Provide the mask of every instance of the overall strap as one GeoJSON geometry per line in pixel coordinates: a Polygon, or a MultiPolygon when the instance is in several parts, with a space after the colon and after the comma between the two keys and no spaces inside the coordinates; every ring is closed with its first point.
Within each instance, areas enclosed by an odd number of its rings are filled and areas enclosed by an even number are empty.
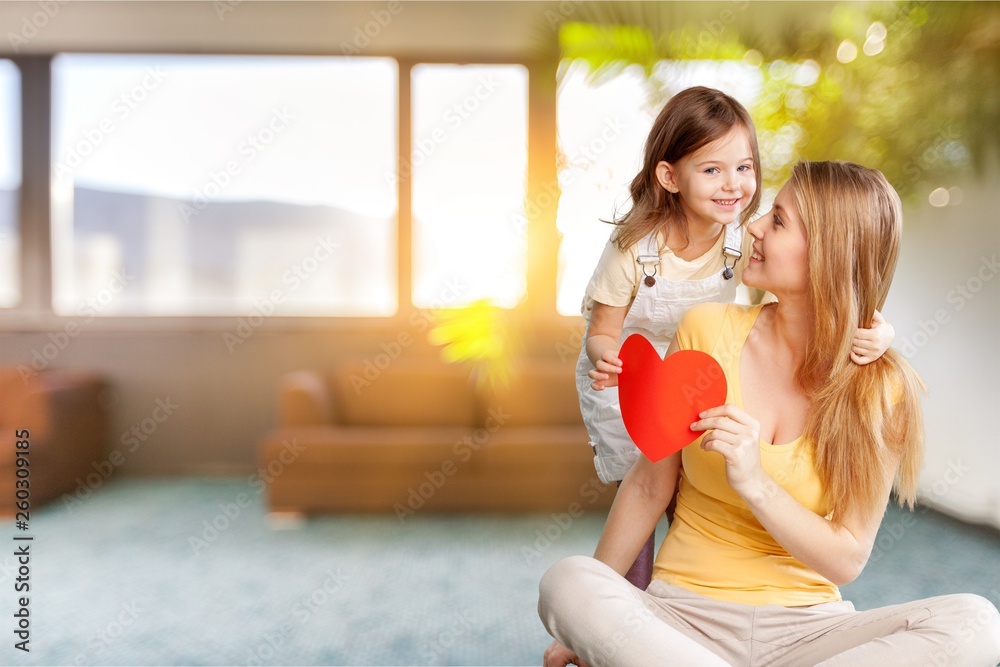
{"type": "Polygon", "coordinates": [[[656,279],[654,277],[657,273],[660,262],[659,250],[655,231],[638,242],[642,251],[642,245],[645,245],[645,254],[640,252],[637,256],[637,262],[641,267],[644,277],[643,281],[646,286],[651,287],[655,285],[656,279]]]}
{"type": "Polygon", "coordinates": [[[657,235],[655,231],[639,241],[640,251],[637,255],[637,263],[641,264],[645,270],[647,264],[657,265],[660,261],[659,249],[657,241],[657,235]]]}
{"type": "Polygon", "coordinates": [[[726,225],[723,253],[729,257],[732,257],[738,260],[742,257],[741,246],[742,248],[742,228],[738,219],[726,225]]]}
{"type": "Polygon", "coordinates": [[[734,275],[733,269],[742,256],[741,245],[742,247],[742,229],[738,218],[726,226],[723,250],[724,258],[724,268],[722,274],[724,279],[728,280],[732,279],[734,275]],[[729,264],[731,259],[732,265],[729,264]]]}

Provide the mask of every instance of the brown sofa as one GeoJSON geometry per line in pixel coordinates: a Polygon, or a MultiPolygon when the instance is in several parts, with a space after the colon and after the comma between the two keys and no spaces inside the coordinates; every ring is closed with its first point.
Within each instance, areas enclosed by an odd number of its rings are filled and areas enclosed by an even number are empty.
{"type": "Polygon", "coordinates": [[[577,512],[607,509],[614,494],[597,480],[587,436],[578,407],[572,366],[547,360],[517,362],[506,386],[477,390],[470,382],[468,369],[432,359],[397,359],[382,370],[361,362],[344,364],[333,372],[301,371],[285,375],[279,386],[279,427],[265,436],[260,447],[259,478],[267,484],[269,508],[275,512],[391,512],[403,519],[423,511],[526,511],[577,512]]]}
{"type": "Polygon", "coordinates": [[[22,365],[20,370],[16,367],[0,368],[0,514],[10,516],[15,514],[17,470],[18,440],[28,440],[27,454],[21,457],[28,461],[29,507],[33,509],[64,494],[72,494],[79,485],[103,461],[108,423],[103,394],[107,386],[101,377],[87,372],[67,370],[47,370],[37,373],[22,365]]]}

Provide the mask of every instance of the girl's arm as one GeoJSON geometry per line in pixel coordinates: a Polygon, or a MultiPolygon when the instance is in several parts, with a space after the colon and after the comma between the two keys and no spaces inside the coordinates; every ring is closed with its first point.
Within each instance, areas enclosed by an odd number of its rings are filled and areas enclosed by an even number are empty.
{"type": "Polygon", "coordinates": [[[719,452],[725,459],[727,481],[743,499],[763,526],[788,553],[836,585],[848,584],[859,575],[869,558],[892,486],[895,466],[891,466],[884,479],[880,502],[874,511],[852,511],[839,526],[804,507],[764,471],[760,462],[759,423],[745,411],[733,405],[724,405],[702,412],[701,419],[690,426],[694,430],[709,430],[701,444],[704,450],[719,452]]]}
{"type": "Polygon", "coordinates": [[[653,464],[642,454],[625,477],[617,493],[593,557],[612,567],[615,571],[624,576],[635,561],[643,545],[655,529],[657,523],[666,510],[675,492],[680,468],[680,451],[653,464]]]}
{"type": "Polygon", "coordinates": [[[629,306],[617,307],[594,301],[585,343],[587,355],[594,367],[588,374],[593,381],[592,388],[598,390],[617,385],[617,377],[621,370],[622,363],[618,355],[621,344],[622,329],[629,306]]]}
{"type": "Polygon", "coordinates": [[[894,339],[894,329],[891,324],[884,320],[883,316],[876,310],[873,316],[873,325],[870,329],[860,328],[856,331],[853,343],[851,355],[852,361],[859,365],[865,365],[881,357],[891,345],[894,339]]]}

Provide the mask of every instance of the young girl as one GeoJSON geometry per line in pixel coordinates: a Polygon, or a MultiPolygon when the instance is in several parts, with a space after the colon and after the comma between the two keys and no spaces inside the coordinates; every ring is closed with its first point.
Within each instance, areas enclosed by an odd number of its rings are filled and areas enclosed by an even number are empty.
{"type": "MultiPolygon", "coordinates": [[[[760,199],[761,170],[754,126],[747,110],[733,98],[713,88],[693,87],[676,94],[662,109],[648,135],[642,168],[630,184],[632,208],[619,220],[587,287],[582,313],[589,324],[576,369],[580,406],[594,452],[597,474],[604,483],[620,482],[640,454],[623,426],[616,385],[623,364],[617,355],[624,338],[633,333],[641,333],[664,355],[682,316],[697,303],[734,301],[743,270],[750,258],[749,238],[743,234],[743,226],[757,210],[760,199]]],[[[893,341],[893,329],[876,314],[873,329],[858,329],[850,358],[860,365],[880,357],[893,341]]],[[[654,538],[652,534],[627,578],[643,590],[650,579],[654,538]]]]}
{"type": "Polygon", "coordinates": [[[886,298],[899,254],[902,226],[901,201],[881,173],[848,162],[799,163],[769,212],[749,225],[753,257],[744,274],[746,283],[776,295],[778,302],[755,306],[705,304],[692,309],[681,322],[668,352],[691,349],[711,354],[721,364],[729,386],[725,404],[702,412],[690,428],[704,434],[684,450],[654,463],[641,456],[621,484],[593,558],[573,556],[551,566],[540,582],[539,615],[556,641],[545,654],[544,667],[615,665],[822,667],[945,665],[956,667],[993,667],[1000,659],[1000,615],[988,599],[973,594],[951,594],[861,612],[842,598],[838,586],[856,579],[868,561],[893,487],[901,503],[913,506],[923,446],[919,378],[902,356],[892,350],[870,366],[859,366],[846,359],[854,336],[844,323],[868,323],[886,298]],[[655,577],[645,592],[638,590],[622,577],[672,497],[677,511],[656,560],[655,577]]]}

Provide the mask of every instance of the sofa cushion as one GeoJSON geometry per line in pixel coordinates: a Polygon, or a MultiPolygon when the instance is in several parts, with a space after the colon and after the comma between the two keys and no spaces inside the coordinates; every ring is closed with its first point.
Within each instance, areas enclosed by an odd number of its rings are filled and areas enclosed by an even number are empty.
{"type": "Polygon", "coordinates": [[[331,376],[333,411],[343,426],[474,426],[479,416],[479,408],[467,368],[446,364],[433,359],[410,359],[400,358],[391,362],[383,369],[377,369],[368,361],[349,362],[342,365],[331,376]]]}
{"type": "Polygon", "coordinates": [[[452,459],[458,462],[467,462],[472,458],[464,442],[472,431],[467,427],[387,427],[328,426],[279,429],[268,434],[262,446],[264,458],[284,458],[284,462],[308,465],[335,465],[342,471],[346,465],[379,469],[389,466],[424,469],[439,466],[443,460],[452,459]]]}
{"type": "Polygon", "coordinates": [[[268,505],[273,511],[312,512],[378,511],[394,514],[402,522],[424,511],[532,511],[571,512],[607,509],[614,494],[596,478],[584,428],[563,426],[501,429],[423,428],[311,427],[276,430],[266,435],[262,443],[259,475],[268,482],[268,505]]]}

